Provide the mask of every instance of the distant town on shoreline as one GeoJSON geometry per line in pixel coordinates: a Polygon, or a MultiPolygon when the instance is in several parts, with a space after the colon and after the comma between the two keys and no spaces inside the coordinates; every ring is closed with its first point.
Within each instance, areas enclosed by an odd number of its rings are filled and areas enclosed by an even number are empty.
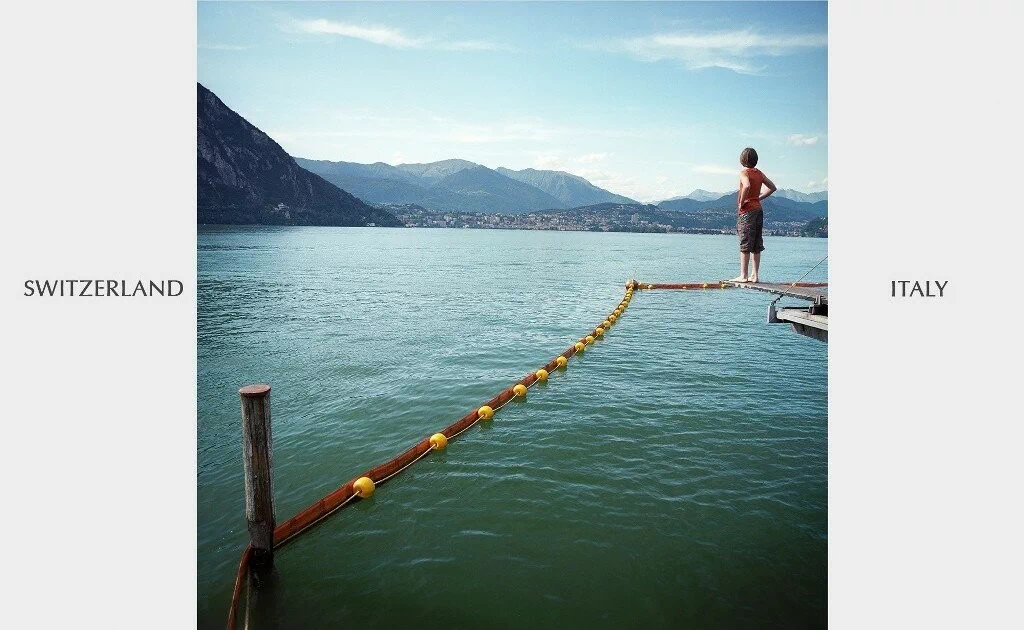
{"type": "MultiPolygon", "coordinates": [[[[697,218],[690,214],[661,210],[656,205],[626,204],[599,204],[567,210],[553,210],[520,214],[448,211],[436,211],[413,205],[384,207],[398,218],[406,227],[429,228],[536,230],[606,232],[709,234],[736,234],[735,213],[718,213],[697,218]],[[702,221],[708,226],[699,226],[702,221]],[[720,225],[728,222],[732,225],[720,225]]],[[[766,221],[765,233],[772,236],[828,237],[827,217],[818,217],[806,222],[794,221],[766,221]]]]}

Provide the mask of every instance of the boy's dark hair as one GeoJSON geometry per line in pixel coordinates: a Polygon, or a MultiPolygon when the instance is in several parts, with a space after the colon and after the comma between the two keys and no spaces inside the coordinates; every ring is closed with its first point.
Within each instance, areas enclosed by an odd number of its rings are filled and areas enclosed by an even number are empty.
{"type": "Polygon", "coordinates": [[[741,152],[740,161],[743,166],[749,168],[755,167],[758,161],[758,155],[754,148],[747,147],[741,152]]]}

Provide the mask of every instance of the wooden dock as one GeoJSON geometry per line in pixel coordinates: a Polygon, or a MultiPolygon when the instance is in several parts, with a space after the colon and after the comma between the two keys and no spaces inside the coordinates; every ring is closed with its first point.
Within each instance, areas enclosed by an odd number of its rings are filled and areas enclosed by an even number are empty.
{"type": "Polygon", "coordinates": [[[732,286],[807,300],[817,304],[827,304],[827,285],[815,285],[787,283],[754,283],[728,282],[732,286]]]}

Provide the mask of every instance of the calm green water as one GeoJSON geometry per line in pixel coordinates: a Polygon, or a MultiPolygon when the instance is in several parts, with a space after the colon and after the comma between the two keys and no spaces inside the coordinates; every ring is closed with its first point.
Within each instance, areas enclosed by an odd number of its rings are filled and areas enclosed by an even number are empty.
{"type": "MultiPolygon", "coordinates": [[[[348,507],[280,552],[274,581],[261,590],[249,613],[251,628],[331,628],[460,627],[539,628],[818,627],[826,623],[827,515],[827,346],[765,321],[769,296],[749,291],[640,291],[610,334],[520,401],[504,407],[491,425],[475,427],[377,490],[375,497],[348,507]]],[[[456,420],[575,342],[615,308],[628,277],[655,282],[702,281],[733,277],[737,266],[736,237],[507,231],[314,228],[202,228],[199,233],[198,404],[198,615],[200,627],[223,628],[245,532],[238,387],[255,381],[272,383],[276,507],[279,523],[354,476],[456,420]]],[[[793,281],[826,254],[827,240],[768,237],[762,278],[793,281]]],[[[827,279],[824,263],[807,280],[827,279]]]]}

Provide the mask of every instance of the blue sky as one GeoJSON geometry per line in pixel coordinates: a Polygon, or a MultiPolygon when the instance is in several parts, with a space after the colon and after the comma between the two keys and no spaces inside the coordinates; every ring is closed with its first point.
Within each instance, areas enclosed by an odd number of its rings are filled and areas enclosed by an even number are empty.
{"type": "Polygon", "coordinates": [[[426,162],[458,157],[493,167],[556,169],[578,174],[609,190],[644,201],[655,201],[701,189],[725,192],[735,187],[739,151],[753,145],[761,157],[759,166],[781,187],[813,192],[827,187],[827,5],[815,2],[779,3],[242,3],[200,2],[198,9],[198,78],[227,104],[270,135],[295,157],[362,162],[426,162]]]}

